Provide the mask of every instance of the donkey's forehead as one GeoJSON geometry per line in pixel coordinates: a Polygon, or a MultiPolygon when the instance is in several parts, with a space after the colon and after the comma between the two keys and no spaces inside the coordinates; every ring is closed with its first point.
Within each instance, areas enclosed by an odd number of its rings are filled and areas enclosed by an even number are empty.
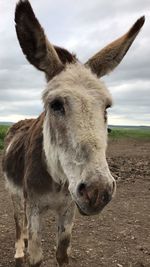
{"type": "Polygon", "coordinates": [[[71,96],[81,94],[82,94],[89,97],[88,98],[92,97],[99,98],[103,101],[104,101],[106,105],[110,105],[112,104],[112,100],[111,96],[109,92],[102,81],[101,81],[92,73],[90,69],[87,68],[79,63],[75,63],[77,64],[71,64],[67,65],[64,71],[63,71],[49,82],[45,91],[44,90],[43,98],[44,102],[52,95],[56,95],[60,93],[63,96],[69,95],[71,96]]]}

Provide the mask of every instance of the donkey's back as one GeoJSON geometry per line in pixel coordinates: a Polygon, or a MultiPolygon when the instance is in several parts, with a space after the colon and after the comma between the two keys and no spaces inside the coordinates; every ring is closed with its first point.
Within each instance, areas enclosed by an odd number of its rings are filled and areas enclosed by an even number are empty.
{"type": "Polygon", "coordinates": [[[24,164],[25,154],[25,149],[26,137],[28,136],[29,130],[34,122],[34,119],[31,119],[27,120],[22,120],[10,127],[5,139],[5,150],[3,160],[3,170],[8,179],[13,183],[18,186],[22,186],[24,174],[24,168],[25,162],[24,164]]]}

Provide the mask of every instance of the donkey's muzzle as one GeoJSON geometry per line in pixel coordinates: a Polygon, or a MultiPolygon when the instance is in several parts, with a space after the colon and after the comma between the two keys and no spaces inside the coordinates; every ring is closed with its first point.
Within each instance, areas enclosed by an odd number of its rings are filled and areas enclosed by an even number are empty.
{"type": "Polygon", "coordinates": [[[115,181],[113,181],[111,185],[105,185],[105,186],[94,184],[96,185],[89,185],[85,183],[81,183],[79,184],[77,189],[78,201],[77,205],[79,210],[81,214],[86,215],[90,215],[99,213],[111,200],[115,189],[115,181]]]}

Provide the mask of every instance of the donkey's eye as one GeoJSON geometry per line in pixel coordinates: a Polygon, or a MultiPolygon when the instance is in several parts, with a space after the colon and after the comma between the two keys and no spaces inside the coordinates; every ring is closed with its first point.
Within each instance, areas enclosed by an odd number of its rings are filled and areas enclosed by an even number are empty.
{"type": "Polygon", "coordinates": [[[111,104],[109,104],[105,107],[104,114],[104,121],[107,122],[107,109],[111,107],[111,104]]]}
{"type": "Polygon", "coordinates": [[[105,108],[104,115],[104,121],[107,122],[107,110],[105,108]]]}
{"type": "Polygon", "coordinates": [[[65,113],[64,105],[63,101],[59,99],[57,99],[53,100],[50,104],[50,108],[55,112],[61,114],[59,115],[64,115],[65,113]]]}
{"type": "Polygon", "coordinates": [[[111,104],[107,104],[106,106],[106,110],[111,107],[111,104]]]}

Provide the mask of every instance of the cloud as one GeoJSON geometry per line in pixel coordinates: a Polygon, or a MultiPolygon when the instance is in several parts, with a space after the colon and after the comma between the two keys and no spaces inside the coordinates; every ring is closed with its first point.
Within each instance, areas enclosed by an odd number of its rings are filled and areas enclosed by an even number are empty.
{"type": "MultiPolygon", "coordinates": [[[[96,1],[79,0],[73,1],[65,0],[59,1],[45,0],[43,5],[43,0],[32,0],[32,6],[48,37],[52,43],[65,47],[76,53],[80,60],[84,63],[90,57],[106,45],[126,32],[137,19],[144,14],[146,15],[146,22],[141,32],[118,68],[108,76],[103,78],[113,96],[115,105],[110,112],[110,123],[121,124],[141,124],[150,125],[149,117],[150,113],[149,103],[150,99],[150,64],[149,60],[150,48],[149,44],[150,40],[149,32],[150,22],[149,0],[135,0],[131,1],[127,0],[119,1],[104,1],[94,0],[96,1]]],[[[9,1],[1,1],[0,32],[0,121],[7,120],[15,121],[19,119],[36,116],[42,111],[42,103],[40,99],[41,92],[45,87],[44,74],[36,70],[27,62],[19,46],[15,31],[14,18],[15,0],[9,1]]]]}
{"type": "Polygon", "coordinates": [[[110,87],[110,90],[113,96],[114,102],[114,107],[109,110],[109,113],[110,123],[121,124],[128,124],[130,119],[133,125],[141,124],[139,125],[149,125],[150,111],[149,102],[150,104],[150,81],[145,81],[143,82],[137,81],[135,82],[128,83],[118,86],[114,86],[110,87]]]}

